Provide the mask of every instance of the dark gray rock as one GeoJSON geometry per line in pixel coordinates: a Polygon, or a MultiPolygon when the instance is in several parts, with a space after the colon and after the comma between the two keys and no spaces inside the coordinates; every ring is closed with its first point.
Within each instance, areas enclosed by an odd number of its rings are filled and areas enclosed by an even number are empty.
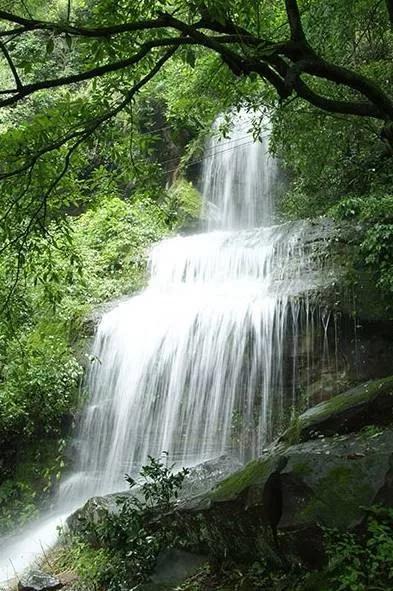
{"type": "Polygon", "coordinates": [[[319,566],[323,559],[323,528],[336,528],[346,531],[352,531],[361,526],[367,514],[366,508],[376,503],[393,506],[393,430],[387,430],[371,435],[361,434],[319,439],[292,446],[280,452],[276,449],[265,457],[252,462],[225,480],[209,493],[183,502],[168,521],[179,526],[178,536],[188,541],[189,548],[200,548],[209,555],[221,559],[226,556],[238,560],[253,560],[262,554],[278,557],[280,553],[294,557],[311,566],[319,566]]]}
{"type": "Polygon", "coordinates": [[[22,575],[18,582],[18,591],[54,591],[63,587],[63,583],[56,577],[45,572],[37,569],[32,569],[22,575]]]}
{"type": "Polygon", "coordinates": [[[206,461],[189,468],[189,473],[185,479],[179,495],[180,499],[188,498],[205,493],[212,489],[216,484],[242,468],[243,464],[239,460],[228,455],[222,456],[206,461]]]}
{"type": "Polygon", "coordinates": [[[90,498],[84,505],[69,516],[66,521],[68,527],[71,532],[76,533],[79,529],[82,523],[86,522],[86,521],[92,524],[97,524],[110,513],[116,512],[118,506],[115,499],[113,497],[114,495],[100,497],[100,496],[90,498]]]}
{"type": "Polygon", "coordinates": [[[142,586],[142,591],[160,591],[166,589],[170,590],[176,588],[188,579],[196,574],[207,561],[207,557],[177,549],[169,549],[160,553],[158,557],[156,566],[152,575],[150,582],[142,586]]]}
{"type": "MultiPolygon", "coordinates": [[[[227,455],[226,455],[206,461],[189,468],[189,472],[184,481],[183,486],[179,493],[179,499],[184,499],[205,493],[212,489],[217,483],[238,470],[242,467],[242,463],[237,459],[227,455]]],[[[87,522],[97,524],[109,514],[117,513],[119,511],[120,503],[125,499],[133,497],[140,497],[139,489],[136,487],[130,491],[126,491],[109,495],[93,497],[86,502],[85,505],[73,513],[67,520],[67,524],[71,532],[77,532],[82,522],[87,522]]]]}

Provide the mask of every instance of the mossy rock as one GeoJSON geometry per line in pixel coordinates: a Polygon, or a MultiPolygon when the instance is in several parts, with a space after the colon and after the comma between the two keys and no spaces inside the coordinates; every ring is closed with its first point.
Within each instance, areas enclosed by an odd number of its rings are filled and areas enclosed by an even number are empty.
{"type": "MultiPolygon", "coordinates": [[[[190,468],[185,478],[181,491],[179,491],[179,499],[188,499],[189,503],[191,499],[199,504],[199,500],[203,498],[204,494],[211,490],[215,485],[218,482],[242,467],[242,463],[239,460],[228,455],[222,455],[222,456],[205,461],[190,468]]],[[[110,494],[103,496],[92,497],[81,507],[69,516],[67,520],[67,525],[70,531],[75,534],[79,532],[81,525],[88,523],[95,526],[105,520],[111,514],[117,514],[121,508],[122,501],[135,497],[142,499],[139,487],[136,487],[131,490],[127,490],[117,493],[110,494]]]]}
{"type": "Polygon", "coordinates": [[[383,427],[393,423],[393,376],[362,384],[317,405],[308,410],[297,418],[296,422],[292,426],[284,435],[282,439],[289,442],[298,441],[304,441],[315,438],[321,435],[328,436],[360,431],[366,427],[372,425],[383,427]]]}
{"type": "Polygon", "coordinates": [[[269,478],[275,467],[275,457],[268,457],[264,460],[254,460],[247,464],[243,469],[236,472],[221,482],[209,495],[210,500],[214,502],[227,502],[236,499],[243,491],[263,486],[269,478]]]}
{"type": "Polygon", "coordinates": [[[179,538],[192,549],[198,547],[217,560],[230,557],[235,560],[256,560],[258,555],[269,556],[270,561],[279,561],[281,552],[303,562],[306,566],[319,567],[323,562],[324,552],[323,529],[328,528],[353,531],[362,525],[366,517],[366,508],[378,502],[393,506],[393,483],[391,476],[393,461],[393,430],[386,430],[369,437],[362,433],[314,440],[284,448],[276,448],[264,457],[251,463],[222,482],[207,495],[181,503],[170,520],[171,526],[179,528],[179,538]]]}

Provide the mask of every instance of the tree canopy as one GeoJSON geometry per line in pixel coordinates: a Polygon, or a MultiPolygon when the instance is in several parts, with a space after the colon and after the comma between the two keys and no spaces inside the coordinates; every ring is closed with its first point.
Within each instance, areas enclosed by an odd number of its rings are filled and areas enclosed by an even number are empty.
{"type": "MultiPolygon", "coordinates": [[[[64,210],[70,185],[78,180],[70,172],[70,164],[83,169],[89,159],[84,144],[89,148],[109,131],[107,126],[131,124],[137,95],[153,80],[160,77],[165,86],[178,83],[179,78],[192,78],[190,70],[195,68],[200,79],[210,67],[211,77],[226,78],[226,89],[218,94],[217,106],[225,105],[225,93],[235,101],[241,96],[250,102],[253,94],[243,81],[252,85],[259,81],[257,100],[276,110],[291,109],[295,100],[328,114],[367,120],[377,131],[376,136],[385,143],[387,155],[392,155],[393,100],[391,95],[393,6],[392,0],[332,1],[328,6],[320,0],[277,0],[270,2],[259,0],[194,0],[118,1],[60,0],[42,3],[31,0],[10,3],[3,0],[0,15],[1,88],[0,93],[2,144],[0,178],[4,200],[1,226],[3,249],[18,246],[19,257],[34,231],[45,232],[50,221],[64,210]],[[185,63],[189,68],[179,77],[164,77],[172,61],[178,69],[185,63]],[[228,91],[229,78],[236,82],[234,87],[240,90],[236,98],[228,91]]],[[[186,90],[192,92],[192,82],[186,90]]],[[[204,102],[200,96],[199,109],[204,102]]]]}
{"type": "MultiPolygon", "coordinates": [[[[295,0],[272,3],[254,2],[162,1],[155,2],[125,2],[111,6],[110,2],[100,2],[87,18],[82,11],[74,17],[70,1],[64,19],[49,21],[0,10],[0,17],[5,25],[1,33],[3,55],[8,64],[13,84],[1,90],[3,97],[0,106],[9,106],[40,90],[59,87],[100,77],[113,72],[132,71],[134,67],[146,61],[150,68],[145,76],[139,75],[118,105],[106,113],[105,118],[115,115],[130,102],[137,91],[152,78],[179,47],[201,46],[216,53],[236,76],[256,74],[273,86],[282,101],[294,94],[328,112],[371,117],[390,123],[393,117],[393,99],[384,88],[362,73],[360,68],[349,68],[322,55],[317,46],[313,47],[312,37],[307,30],[308,14],[303,18],[302,12],[312,11],[316,2],[305,2],[303,7],[295,0]],[[85,40],[85,51],[94,56],[93,62],[87,63],[87,67],[74,74],[23,82],[12,54],[25,36],[32,33],[46,34],[51,49],[55,37],[62,37],[70,47],[74,39],[85,40]],[[326,80],[351,91],[355,94],[340,99],[318,91],[312,84],[313,78],[326,80]],[[99,41],[106,43],[107,48],[97,47],[99,41]],[[309,75],[311,82],[304,80],[304,75],[309,75]]],[[[386,0],[386,16],[393,28],[393,10],[391,0],[386,0]]],[[[98,118],[91,126],[103,121],[98,118]]],[[[194,59],[189,52],[189,61],[194,59]]]]}

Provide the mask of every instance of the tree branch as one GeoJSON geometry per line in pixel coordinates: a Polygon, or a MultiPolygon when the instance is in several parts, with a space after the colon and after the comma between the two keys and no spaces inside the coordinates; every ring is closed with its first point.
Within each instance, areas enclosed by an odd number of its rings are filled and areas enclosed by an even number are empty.
{"type": "MultiPolygon", "coordinates": [[[[135,54],[128,58],[101,66],[85,72],[52,80],[46,80],[7,90],[0,93],[11,95],[0,101],[0,107],[15,104],[26,96],[43,89],[59,87],[92,79],[136,65],[153,49],[159,47],[172,47],[190,44],[203,46],[219,54],[224,62],[236,76],[247,75],[254,71],[273,86],[282,100],[288,97],[294,90],[302,98],[324,110],[336,113],[373,117],[387,121],[393,120],[393,103],[391,97],[369,79],[346,68],[330,63],[318,56],[314,50],[308,45],[303,28],[297,0],[284,0],[291,34],[291,40],[275,43],[260,39],[227,19],[224,24],[210,19],[207,11],[203,13],[201,20],[192,24],[188,24],[167,13],[158,14],[157,18],[99,28],[88,28],[62,23],[53,23],[20,17],[4,11],[0,11],[0,18],[15,25],[21,25],[24,31],[39,30],[89,37],[106,37],[127,32],[148,31],[154,29],[171,28],[181,33],[181,37],[150,40],[143,43],[135,54]],[[344,86],[359,93],[369,101],[345,100],[337,100],[319,95],[300,79],[302,73],[328,80],[339,86],[344,86]],[[221,33],[221,36],[208,35],[205,31],[221,33]],[[244,51],[246,47],[254,48],[248,53],[244,51]]],[[[388,6],[392,5],[393,0],[389,0],[388,6]]]]}
{"type": "Polygon", "coordinates": [[[302,81],[299,79],[294,83],[294,87],[298,96],[302,98],[312,105],[327,112],[332,113],[358,116],[365,117],[371,117],[381,119],[381,114],[370,102],[336,100],[320,95],[313,90],[302,81]]]}
{"type": "Polygon", "coordinates": [[[337,66],[326,61],[321,58],[313,58],[299,62],[297,64],[303,72],[314,75],[345,86],[357,91],[370,100],[380,111],[380,116],[393,119],[393,103],[389,96],[376,84],[364,76],[358,75],[352,71],[340,66],[337,66]]]}
{"type": "Polygon", "coordinates": [[[155,19],[150,19],[128,23],[124,23],[107,27],[88,28],[72,25],[65,23],[57,23],[46,21],[42,21],[34,19],[27,19],[6,11],[0,10],[0,19],[7,22],[18,25],[22,25],[24,32],[37,30],[50,31],[60,34],[65,33],[76,36],[96,38],[105,37],[107,38],[122,33],[135,32],[163,28],[167,27],[168,23],[165,14],[155,19]]]}
{"type": "Polygon", "coordinates": [[[10,94],[14,95],[0,101],[0,108],[12,105],[32,94],[41,90],[65,86],[89,80],[100,77],[106,74],[116,72],[127,68],[140,62],[143,58],[147,56],[152,49],[162,47],[168,47],[172,46],[176,48],[183,45],[191,45],[202,44],[208,47],[214,47],[221,54],[233,56],[233,59],[241,59],[236,54],[225,50],[220,45],[234,42],[233,36],[220,36],[215,38],[203,36],[196,39],[184,37],[158,39],[146,42],[142,44],[139,51],[129,58],[103,65],[81,73],[54,79],[45,80],[40,82],[23,85],[19,84],[16,89],[11,89],[1,90],[0,94],[10,94]]]}
{"type": "Polygon", "coordinates": [[[167,51],[157,62],[147,75],[145,76],[128,91],[124,99],[100,116],[85,123],[84,128],[72,132],[60,138],[56,141],[46,146],[36,153],[32,159],[24,165],[7,173],[0,174],[0,180],[5,180],[16,176],[32,169],[40,158],[46,154],[61,148],[73,139],[77,138],[77,146],[88,139],[99,127],[113,118],[125,108],[129,104],[140,89],[150,81],[173,55],[177,48],[177,46],[167,51]]]}
{"type": "Polygon", "coordinates": [[[8,51],[6,45],[2,42],[0,40],[0,48],[4,55],[7,62],[14,78],[16,86],[16,88],[19,92],[21,90],[23,86],[16,68],[8,51]]]}
{"type": "Polygon", "coordinates": [[[14,29],[0,31],[0,37],[10,37],[19,35],[26,32],[26,29],[22,27],[14,29]]]}
{"type": "Polygon", "coordinates": [[[288,18],[288,21],[291,33],[291,39],[296,42],[306,43],[306,39],[302,24],[301,19],[299,8],[296,0],[285,0],[286,10],[288,18]]]}

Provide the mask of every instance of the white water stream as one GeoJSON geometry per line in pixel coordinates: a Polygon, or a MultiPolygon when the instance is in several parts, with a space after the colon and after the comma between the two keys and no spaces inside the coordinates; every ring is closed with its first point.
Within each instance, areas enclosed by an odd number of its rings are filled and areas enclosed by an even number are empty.
{"type": "Polygon", "coordinates": [[[251,141],[249,116],[241,112],[232,119],[234,127],[230,143],[213,138],[208,146],[203,171],[203,190],[208,231],[194,236],[168,238],[154,247],[150,259],[150,281],[146,291],[129,299],[104,316],[98,329],[92,353],[94,359],[88,377],[90,400],[84,413],[78,435],[80,454],[74,473],[63,485],[59,495],[58,512],[23,533],[23,538],[0,546],[0,580],[14,575],[14,569],[18,572],[46,547],[51,546],[56,538],[56,526],[62,518],[91,496],[125,489],[124,474],[137,471],[148,455],[159,456],[164,449],[178,465],[190,465],[226,452],[236,453],[244,460],[256,455],[271,438],[275,424],[280,420],[285,400],[283,373],[286,335],[295,334],[300,305],[296,295],[318,283],[320,278],[302,247],[304,224],[273,226],[273,196],[277,181],[277,164],[268,154],[268,139],[255,143],[251,141]]]}

